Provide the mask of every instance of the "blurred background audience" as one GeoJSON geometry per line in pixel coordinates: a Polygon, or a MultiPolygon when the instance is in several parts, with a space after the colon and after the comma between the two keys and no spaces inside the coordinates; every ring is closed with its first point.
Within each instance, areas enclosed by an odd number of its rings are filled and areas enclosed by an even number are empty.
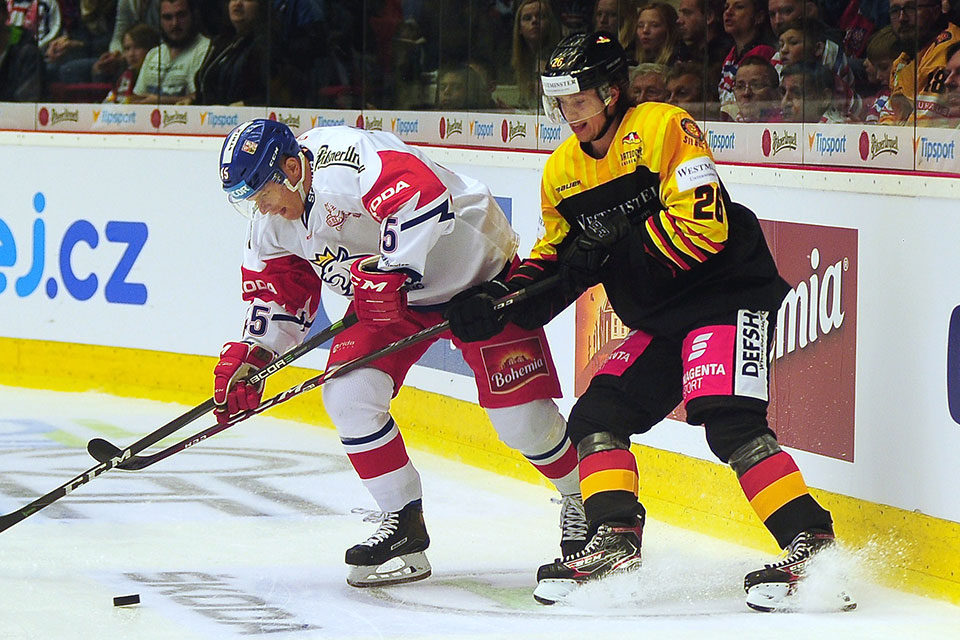
{"type": "Polygon", "coordinates": [[[937,0],[355,0],[0,0],[1,21],[0,96],[5,101],[189,103],[211,105],[253,105],[341,109],[437,110],[542,113],[540,74],[559,39],[572,32],[603,29],[615,35],[631,57],[630,95],[634,101],[665,101],[682,107],[699,120],[743,122],[846,122],[956,127],[958,105],[954,47],[960,40],[960,2],[937,0]]]}

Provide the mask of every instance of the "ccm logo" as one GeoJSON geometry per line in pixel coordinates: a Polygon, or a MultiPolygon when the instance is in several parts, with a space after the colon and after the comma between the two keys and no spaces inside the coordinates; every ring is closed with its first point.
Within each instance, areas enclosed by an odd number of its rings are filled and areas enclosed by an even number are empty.
{"type": "Polygon", "coordinates": [[[948,406],[951,417],[956,423],[960,424],[960,305],[952,311],[949,326],[947,353],[947,394],[948,406]]]}
{"type": "Polygon", "coordinates": [[[402,180],[399,180],[395,186],[387,188],[378,196],[373,199],[370,206],[371,212],[375,213],[381,204],[386,200],[401,192],[403,190],[410,188],[409,184],[402,180]]]}

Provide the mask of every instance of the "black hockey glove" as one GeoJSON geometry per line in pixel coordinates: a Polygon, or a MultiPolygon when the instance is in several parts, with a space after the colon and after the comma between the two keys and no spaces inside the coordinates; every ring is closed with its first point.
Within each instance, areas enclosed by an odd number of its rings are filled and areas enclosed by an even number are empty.
{"type": "Polygon", "coordinates": [[[450,329],[454,336],[464,342],[476,342],[488,340],[501,332],[507,324],[503,311],[494,310],[494,304],[498,299],[513,292],[504,282],[492,280],[463,291],[452,298],[444,314],[450,325],[450,329]]]}
{"type": "Polygon", "coordinates": [[[576,236],[560,257],[560,276],[570,284],[572,289],[584,290],[599,283],[601,279],[601,270],[609,258],[611,252],[617,244],[628,237],[631,231],[631,225],[629,219],[622,212],[609,210],[590,217],[581,218],[582,232],[576,236]]]}

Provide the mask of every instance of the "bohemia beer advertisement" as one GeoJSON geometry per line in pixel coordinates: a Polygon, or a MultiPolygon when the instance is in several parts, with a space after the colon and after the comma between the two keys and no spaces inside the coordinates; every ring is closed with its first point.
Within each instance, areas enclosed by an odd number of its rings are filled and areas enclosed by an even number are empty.
{"type": "MultiPolygon", "coordinates": [[[[858,230],[796,223],[760,221],[769,245],[782,275],[792,287],[777,314],[770,357],[772,362],[770,422],[781,444],[838,459],[853,461],[855,413],[858,230]]],[[[612,311],[602,287],[594,287],[576,302],[575,393],[581,395],[592,377],[628,331],[612,311]]],[[[669,416],[683,421],[684,413],[681,405],[669,416]]]]}

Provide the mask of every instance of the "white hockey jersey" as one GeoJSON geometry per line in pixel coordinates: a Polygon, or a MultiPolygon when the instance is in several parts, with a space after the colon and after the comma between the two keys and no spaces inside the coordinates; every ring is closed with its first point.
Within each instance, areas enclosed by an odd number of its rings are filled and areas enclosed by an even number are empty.
{"type": "Polygon", "coordinates": [[[313,181],[301,219],[288,220],[275,215],[258,215],[252,220],[242,268],[244,297],[250,304],[243,337],[281,353],[301,342],[318,308],[321,283],[340,295],[352,296],[349,273],[352,262],[365,255],[380,254],[379,269],[405,271],[413,280],[408,295],[410,307],[429,307],[447,302],[454,295],[471,286],[495,277],[516,254],[518,238],[488,189],[476,180],[457,174],[437,164],[390,133],[341,126],[310,129],[299,138],[301,146],[309,151],[313,181]]]}

